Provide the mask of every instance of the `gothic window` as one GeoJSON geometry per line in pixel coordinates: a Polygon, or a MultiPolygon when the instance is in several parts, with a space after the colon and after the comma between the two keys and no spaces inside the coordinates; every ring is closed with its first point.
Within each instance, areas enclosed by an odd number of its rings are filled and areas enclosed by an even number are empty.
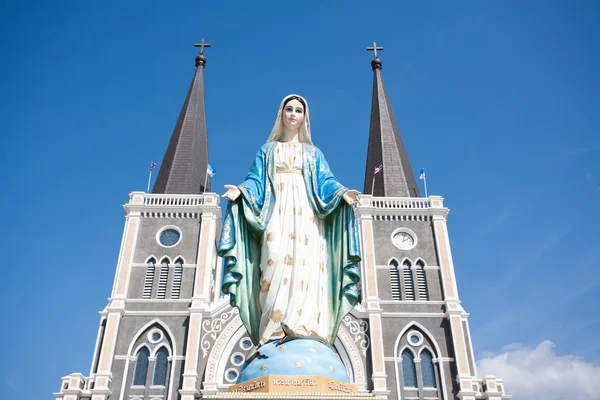
{"type": "Polygon", "coordinates": [[[143,290],[142,299],[150,299],[152,294],[152,287],[153,289],[155,271],[156,261],[154,258],[150,258],[147,262],[146,271],[143,290]]]}
{"type": "Polygon", "coordinates": [[[402,354],[402,367],[404,387],[417,387],[417,382],[416,371],[413,354],[408,350],[404,350],[402,354]]]}
{"type": "Polygon", "coordinates": [[[436,388],[434,368],[433,360],[432,356],[428,350],[423,350],[420,357],[421,359],[421,370],[422,374],[423,386],[427,388],[436,388]]]}
{"type": "Polygon", "coordinates": [[[404,287],[404,300],[415,300],[415,295],[413,279],[412,272],[411,268],[412,264],[408,259],[403,262],[402,268],[404,287]]]}
{"type": "Polygon", "coordinates": [[[392,299],[395,300],[401,300],[400,293],[400,283],[398,267],[398,262],[394,259],[390,261],[389,267],[390,279],[392,299]]]}
{"type": "Polygon", "coordinates": [[[179,257],[175,262],[175,266],[174,270],[172,287],[171,296],[172,299],[179,299],[181,287],[183,270],[183,260],[179,257]]]}
{"type": "Polygon", "coordinates": [[[134,374],[134,378],[133,385],[140,386],[145,386],[147,376],[149,360],[149,352],[148,348],[144,347],[139,350],[137,354],[134,374]]]}
{"type": "Polygon", "coordinates": [[[151,383],[155,386],[166,386],[166,381],[168,369],[168,353],[167,349],[163,347],[157,352],[155,366],[154,370],[153,383],[151,383]]]}
{"type": "Polygon", "coordinates": [[[158,284],[157,299],[165,299],[166,297],[168,277],[169,265],[169,259],[165,257],[161,262],[160,272],[159,277],[158,284]]]}
{"type": "Polygon", "coordinates": [[[417,287],[419,300],[428,300],[428,292],[426,278],[424,269],[425,265],[422,260],[417,260],[415,267],[415,271],[417,283],[417,287]]]}

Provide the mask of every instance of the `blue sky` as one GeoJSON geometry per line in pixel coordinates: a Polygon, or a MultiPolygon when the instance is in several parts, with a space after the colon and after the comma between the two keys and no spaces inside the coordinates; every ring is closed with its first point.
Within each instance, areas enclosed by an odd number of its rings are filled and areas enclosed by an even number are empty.
{"type": "MultiPolygon", "coordinates": [[[[101,310],[110,294],[124,221],[122,206],[132,190],[145,190],[149,162],[160,163],[194,71],[195,43],[204,37],[215,46],[205,52],[208,60],[205,76],[210,162],[217,170],[214,187],[242,181],[256,149],[266,140],[282,96],[294,91],[309,101],[314,142],[322,149],[335,173],[347,186],[363,189],[372,87],[371,54],[364,50],[374,41],[386,48],[382,53],[384,81],[415,172],[426,167],[429,193],[443,195],[450,210],[449,229],[461,300],[470,317],[471,331],[478,360],[510,353],[516,347],[533,351],[545,341],[555,343],[550,356],[560,360],[575,359],[594,370],[600,365],[598,300],[600,280],[600,201],[600,97],[600,7],[596,1],[376,2],[322,0],[297,2],[108,1],[2,2],[0,10],[1,87],[0,108],[1,156],[4,166],[1,240],[5,262],[1,298],[5,305],[0,339],[4,345],[0,374],[0,387],[5,396],[15,400],[50,399],[60,385],[60,377],[76,370],[88,374],[101,310]]],[[[525,399],[516,382],[506,382],[506,389],[525,399]]]]}

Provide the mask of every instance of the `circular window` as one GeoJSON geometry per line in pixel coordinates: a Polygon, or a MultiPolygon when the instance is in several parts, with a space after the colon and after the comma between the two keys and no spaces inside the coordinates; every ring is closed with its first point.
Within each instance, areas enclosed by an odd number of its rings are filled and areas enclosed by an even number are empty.
{"type": "Polygon", "coordinates": [[[158,232],[157,239],[160,245],[164,247],[172,247],[176,245],[180,242],[181,238],[181,233],[178,228],[172,227],[166,227],[158,232]]]}
{"type": "Polygon", "coordinates": [[[244,337],[240,342],[240,347],[244,350],[249,350],[251,349],[253,345],[251,340],[247,337],[244,337]]]}
{"type": "Polygon", "coordinates": [[[243,354],[239,353],[234,353],[231,357],[231,361],[233,365],[239,366],[243,364],[245,360],[245,358],[243,354]]]}
{"type": "Polygon", "coordinates": [[[157,330],[152,330],[148,335],[148,339],[151,343],[155,343],[159,342],[162,338],[163,336],[161,331],[157,330]]]}
{"type": "Polygon", "coordinates": [[[239,373],[236,369],[232,368],[229,368],[225,373],[225,379],[230,382],[236,382],[237,379],[239,375],[239,373]]]}
{"type": "Polygon", "coordinates": [[[423,337],[421,333],[417,331],[410,331],[408,335],[408,339],[409,343],[413,346],[418,346],[422,344],[423,342],[423,337]]]}

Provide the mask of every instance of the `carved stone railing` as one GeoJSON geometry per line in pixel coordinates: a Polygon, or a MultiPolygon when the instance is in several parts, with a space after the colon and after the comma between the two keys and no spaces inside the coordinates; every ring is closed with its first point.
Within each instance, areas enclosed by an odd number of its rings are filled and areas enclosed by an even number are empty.
{"type": "Polygon", "coordinates": [[[205,201],[205,196],[210,196],[215,194],[209,193],[202,195],[187,195],[165,194],[144,194],[144,205],[170,206],[194,206],[203,205],[205,201]]]}
{"type": "Polygon", "coordinates": [[[430,198],[371,198],[371,203],[372,207],[379,209],[426,209],[430,207],[430,198]]]}
{"type": "Polygon", "coordinates": [[[448,209],[444,207],[442,196],[431,196],[426,198],[406,197],[374,197],[370,195],[360,195],[360,203],[357,210],[359,215],[377,219],[397,219],[396,217],[403,219],[409,219],[413,218],[420,219],[428,219],[434,215],[441,215],[445,217],[448,213],[448,209]]]}
{"type": "Polygon", "coordinates": [[[129,202],[124,205],[125,210],[128,215],[132,212],[137,212],[143,216],[188,218],[196,218],[205,213],[216,213],[220,219],[221,212],[219,204],[221,198],[215,193],[207,193],[195,195],[185,194],[148,194],[144,192],[131,192],[129,198],[129,202]]]}

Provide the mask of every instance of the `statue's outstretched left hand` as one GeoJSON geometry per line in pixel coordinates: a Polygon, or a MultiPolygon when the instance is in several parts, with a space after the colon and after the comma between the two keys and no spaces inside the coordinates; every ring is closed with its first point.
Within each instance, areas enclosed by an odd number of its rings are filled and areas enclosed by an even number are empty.
{"type": "Polygon", "coordinates": [[[358,204],[359,201],[358,196],[360,192],[356,190],[349,190],[343,195],[343,199],[351,206],[358,204]]]}

